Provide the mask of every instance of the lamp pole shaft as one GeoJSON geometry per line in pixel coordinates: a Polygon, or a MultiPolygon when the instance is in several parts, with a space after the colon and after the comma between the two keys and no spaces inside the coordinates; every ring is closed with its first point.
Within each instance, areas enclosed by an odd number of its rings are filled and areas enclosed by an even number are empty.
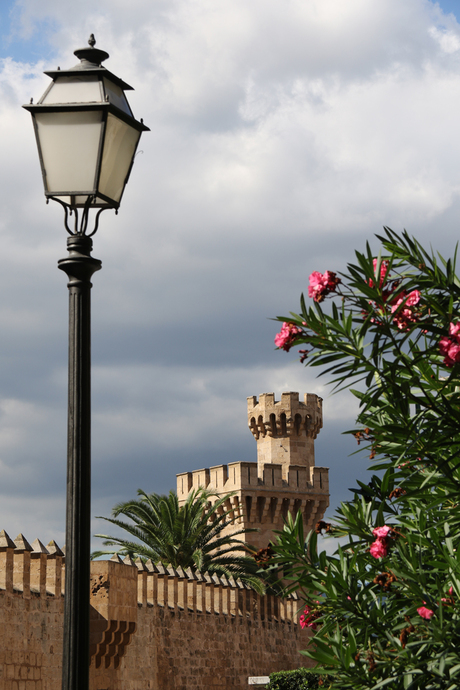
{"type": "Polygon", "coordinates": [[[83,235],[73,235],[66,240],[69,256],[58,261],[58,268],[64,271],[69,279],[69,366],[68,389],[68,427],[65,584],[62,690],[88,690],[89,682],[90,545],[91,455],[91,317],[90,301],[91,281],[92,274],[101,268],[101,262],[91,256],[92,239],[83,235]]]}

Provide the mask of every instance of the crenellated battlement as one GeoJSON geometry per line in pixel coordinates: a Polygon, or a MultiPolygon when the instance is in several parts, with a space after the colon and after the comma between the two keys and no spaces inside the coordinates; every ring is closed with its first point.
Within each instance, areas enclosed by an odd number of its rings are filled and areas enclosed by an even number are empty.
{"type": "Polygon", "coordinates": [[[256,440],[268,436],[272,438],[300,437],[304,435],[315,440],[322,426],[322,399],[315,395],[306,393],[304,397],[304,402],[299,401],[299,392],[286,392],[281,394],[281,400],[277,402],[273,393],[260,394],[258,401],[256,396],[247,397],[248,407],[248,425],[256,440]]]}
{"type": "MultiPolygon", "coordinates": [[[[91,653],[97,669],[103,656],[104,639],[113,634],[114,622],[118,622],[116,628],[124,633],[120,636],[119,648],[123,637],[125,647],[136,630],[138,607],[154,608],[159,607],[172,613],[180,611],[190,614],[221,614],[252,619],[273,620],[298,624],[298,597],[295,593],[285,598],[270,595],[260,596],[240,580],[200,572],[156,564],[149,560],[144,562],[139,558],[134,562],[129,555],[123,560],[115,554],[110,561],[91,561],[91,653]]],[[[4,596],[18,596],[25,599],[36,598],[61,598],[65,596],[64,587],[65,556],[53,540],[45,547],[37,538],[31,546],[21,533],[13,542],[3,529],[0,533],[0,611],[4,596]]],[[[120,647],[117,653],[120,658],[120,647]]]]}
{"type": "Polygon", "coordinates": [[[53,539],[46,548],[37,538],[31,545],[21,533],[13,542],[3,529],[0,533],[0,589],[8,593],[20,593],[26,598],[37,596],[43,598],[61,596],[64,592],[64,579],[65,555],[53,539]]]}
{"type": "MultiPolygon", "coordinates": [[[[180,611],[191,615],[204,614],[220,614],[247,619],[273,620],[297,624],[298,618],[298,598],[295,594],[283,599],[271,595],[259,596],[247,585],[236,579],[175,568],[139,559],[135,562],[128,556],[123,560],[115,554],[110,561],[92,561],[91,569],[91,657],[96,669],[103,663],[107,669],[113,661],[116,669],[135,631],[139,607],[153,608],[158,607],[172,614],[180,611]],[[113,646],[112,636],[118,630],[118,644],[113,646]]],[[[3,530],[0,534],[0,611],[3,596],[39,597],[47,599],[64,596],[64,555],[54,542],[50,542],[51,552],[37,539],[31,546],[21,533],[14,542],[3,530]]]]}
{"type": "Polygon", "coordinates": [[[218,492],[232,492],[240,489],[264,491],[273,493],[273,489],[288,492],[322,493],[327,494],[329,489],[328,468],[322,467],[306,467],[302,465],[289,465],[284,473],[285,468],[282,464],[264,463],[260,469],[257,462],[236,462],[177,474],[177,492],[180,501],[184,501],[190,491],[201,487],[218,492]]]}
{"type": "Polygon", "coordinates": [[[135,564],[138,569],[138,599],[139,605],[150,607],[158,606],[167,610],[188,612],[189,615],[206,614],[223,615],[246,619],[276,621],[280,623],[298,624],[298,596],[295,592],[284,599],[273,595],[260,596],[247,585],[231,577],[204,574],[187,569],[167,567],[160,564],[155,565],[150,561],[143,563],[138,559],[135,564]]]}
{"type": "Polygon", "coordinates": [[[328,468],[290,465],[287,474],[283,474],[284,468],[279,464],[264,464],[262,468],[262,477],[258,476],[261,468],[257,463],[243,462],[236,462],[177,475],[177,490],[179,501],[184,503],[190,490],[202,487],[212,492],[211,502],[226,494],[235,494],[227,498],[224,505],[226,510],[231,511],[235,519],[234,524],[238,527],[256,527],[259,531],[250,535],[247,539],[257,548],[267,545],[273,537],[273,530],[282,529],[283,523],[289,512],[294,517],[300,510],[303,514],[305,530],[311,530],[322,517],[329,503],[329,487],[328,468]]]}
{"type": "Polygon", "coordinates": [[[267,463],[280,464],[284,467],[283,474],[287,475],[287,469],[289,465],[301,465],[311,468],[315,465],[314,454],[314,442],[322,426],[322,399],[313,394],[305,394],[303,402],[299,400],[299,394],[295,392],[286,392],[281,395],[281,401],[276,401],[273,393],[260,394],[258,401],[255,395],[247,398],[248,418],[248,426],[257,442],[257,454],[259,466],[259,477],[263,474],[262,466],[267,463]]]}

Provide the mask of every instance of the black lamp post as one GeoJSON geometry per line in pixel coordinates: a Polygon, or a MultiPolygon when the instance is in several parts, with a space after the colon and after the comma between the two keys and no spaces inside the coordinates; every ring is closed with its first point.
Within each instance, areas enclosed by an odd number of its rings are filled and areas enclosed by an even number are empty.
{"type": "Polygon", "coordinates": [[[95,48],[95,39],[91,34],[89,47],[74,51],[81,63],[70,69],[45,72],[53,81],[38,103],[24,106],[32,114],[47,200],[52,199],[63,205],[65,213],[64,223],[69,236],[67,242],[69,256],[59,261],[58,266],[69,277],[69,367],[65,601],[62,690],[87,690],[89,685],[90,486],[91,482],[90,435],[91,423],[90,376],[91,359],[90,340],[90,294],[92,274],[101,268],[101,262],[91,256],[92,238],[97,229],[100,213],[109,208],[117,210],[130,173],[141,133],[149,128],[134,118],[124,92],[132,88],[100,64],[110,56],[106,52],[95,48]],[[91,209],[97,209],[92,229],[88,230],[91,209]],[[71,229],[69,224],[72,214],[74,218],[71,229]]]}

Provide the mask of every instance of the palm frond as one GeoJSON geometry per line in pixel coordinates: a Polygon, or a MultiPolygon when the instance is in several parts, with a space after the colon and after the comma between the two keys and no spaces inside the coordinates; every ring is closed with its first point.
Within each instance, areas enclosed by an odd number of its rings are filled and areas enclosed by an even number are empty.
{"type": "Polygon", "coordinates": [[[94,535],[104,540],[103,545],[115,547],[111,550],[98,550],[91,554],[93,558],[116,553],[122,556],[129,555],[133,558],[149,559],[157,563],[196,570],[239,579],[262,595],[265,591],[265,585],[257,574],[258,566],[249,553],[248,545],[241,539],[242,535],[258,530],[251,528],[238,528],[229,534],[228,528],[237,518],[235,507],[226,508],[227,501],[235,494],[217,496],[202,487],[190,492],[185,502],[181,506],[175,492],[171,491],[169,495],[149,494],[139,488],[137,499],[121,502],[114,506],[111,517],[101,517],[106,521],[125,531],[131,538],[115,537],[104,534],[94,535]]]}

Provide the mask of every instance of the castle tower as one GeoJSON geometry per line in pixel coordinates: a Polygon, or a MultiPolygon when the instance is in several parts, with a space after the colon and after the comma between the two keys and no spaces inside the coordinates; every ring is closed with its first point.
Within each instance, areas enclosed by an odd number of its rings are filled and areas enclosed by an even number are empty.
{"type": "MultiPolygon", "coordinates": [[[[245,527],[258,528],[260,532],[250,533],[244,539],[258,548],[264,548],[274,538],[273,531],[282,529],[288,512],[295,515],[298,511],[302,512],[305,532],[311,529],[322,518],[329,502],[328,468],[315,466],[314,451],[314,441],[322,426],[322,399],[313,394],[305,394],[303,403],[299,399],[299,394],[294,392],[282,393],[280,402],[276,402],[273,393],[260,394],[259,400],[254,396],[248,398],[248,425],[257,442],[257,462],[236,462],[183,473],[177,475],[177,492],[179,500],[182,504],[191,490],[202,486],[213,492],[216,497],[235,492],[226,503],[228,509],[234,509],[237,518],[234,524],[237,528],[245,527]]],[[[228,530],[235,529],[232,524],[228,530]]]]}
{"type": "Polygon", "coordinates": [[[248,425],[257,442],[258,475],[263,480],[263,468],[265,464],[281,464],[283,480],[288,481],[289,468],[293,466],[305,468],[311,468],[315,466],[314,455],[314,442],[322,426],[322,399],[312,394],[305,394],[304,402],[300,402],[298,393],[288,392],[282,394],[280,402],[275,402],[273,393],[261,394],[258,402],[256,396],[248,398],[248,425]]]}

